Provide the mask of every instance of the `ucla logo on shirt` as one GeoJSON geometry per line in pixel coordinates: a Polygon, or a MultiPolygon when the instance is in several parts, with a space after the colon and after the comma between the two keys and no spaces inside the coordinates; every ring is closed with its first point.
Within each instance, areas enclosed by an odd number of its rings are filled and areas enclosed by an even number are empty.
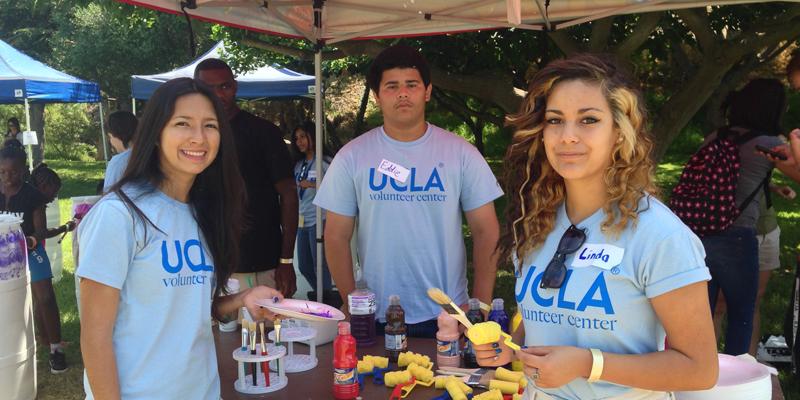
{"type": "MultiPolygon", "coordinates": [[[[515,294],[523,319],[544,324],[567,325],[577,329],[614,331],[618,322],[614,317],[615,313],[612,300],[605,277],[605,271],[598,271],[586,289],[576,287],[571,281],[574,270],[568,269],[562,287],[557,289],[541,289],[540,285],[545,268],[537,268],[531,264],[524,277],[517,278],[517,290],[515,294]],[[533,306],[525,302],[528,298],[533,301],[533,306]],[[597,317],[598,312],[606,317],[597,317]]],[[[580,273],[592,275],[591,271],[586,270],[580,273]]],[[[602,260],[602,255],[597,257],[602,260]]]]}
{"type": "Polygon", "coordinates": [[[203,272],[212,272],[214,269],[213,265],[208,264],[203,247],[200,241],[196,239],[191,239],[184,242],[179,240],[175,240],[170,243],[165,240],[162,241],[161,248],[161,260],[162,268],[168,273],[175,276],[161,279],[165,287],[174,287],[194,285],[205,285],[207,282],[207,275],[203,272]]]}
{"type": "Polygon", "coordinates": [[[375,168],[370,168],[368,181],[369,195],[369,199],[374,201],[415,202],[444,202],[447,198],[444,182],[438,169],[435,166],[429,173],[423,172],[416,167],[411,167],[409,176],[405,183],[396,180],[380,172],[375,168]]]}

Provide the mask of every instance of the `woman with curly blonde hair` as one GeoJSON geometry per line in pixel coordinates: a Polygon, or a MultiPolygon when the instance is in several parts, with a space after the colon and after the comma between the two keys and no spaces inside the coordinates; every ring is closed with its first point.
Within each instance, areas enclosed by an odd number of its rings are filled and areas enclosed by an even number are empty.
{"type": "Polygon", "coordinates": [[[515,293],[523,323],[514,334],[515,342],[526,345],[514,353],[502,342],[475,347],[480,364],[488,366],[503,365],[515,358],[521,361],[529,378],[526,399],[668,399],[670,391],[706,389],[714,385],[719,371],[706,286],[709,277],[700,240],[654,196],[652,142],[648,135],[643,101],[627,73],[607,58],[591,55],[579,55],[550,63],[534,76],[520,112],[507,118],[516,131],[504,161],[508,199],[506,231],[499,244],[501,252],[513,259],[517,279],[515,293]],[[665,336],[669,338],[669,348],[665,350],[665,336]]]}

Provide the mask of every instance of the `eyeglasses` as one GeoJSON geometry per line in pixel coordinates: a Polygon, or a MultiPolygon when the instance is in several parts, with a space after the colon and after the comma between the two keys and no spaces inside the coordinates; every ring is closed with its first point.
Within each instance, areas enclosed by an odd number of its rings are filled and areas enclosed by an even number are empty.
{"type": "Polygon", "coordinates": [[[563,234],[558,244],[556,252],[544,271],[540,284],[540,288],[560,288],[565,281],[567,269],[564,263],[566,256],[575,252],[582,246],[586,239],[586,234],[584,229],[577,228],[575,225],[571,225],[563,234]]]}

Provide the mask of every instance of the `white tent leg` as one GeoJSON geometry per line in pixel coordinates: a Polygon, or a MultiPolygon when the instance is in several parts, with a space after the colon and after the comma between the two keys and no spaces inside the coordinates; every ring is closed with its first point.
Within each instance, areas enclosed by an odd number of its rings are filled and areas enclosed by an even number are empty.
{"type": "MultiPolygon", "coordinates": [[[[322,96],[321,57],[322,50],[320,47],[315,54],[315,147],[314,145],[316,160],[315,166],[318,185],[321,181],[323,177],[322,165],[323,161],[323,134],[322,122],[323,124],[322,96]]],[[[322,239],[323,227],[322,210],[316,206],[316,250],[317,248],[316,273],[317,278],[316,287],[316,302],[322,302],[323,296],[323,273],[322,269],[323,261],[323,243],[322,239]]]]}
{"type": "MultiPolygon", "coordinates": [[[[29,107],[29,103],[27,98],[25,98],[24,101],[26,120],[26,130],[31,132],[30,112],[29,107]]],[[[32,145],[28,143],[28,150],[27,154],[29,167],[29,171],[33,171],[33,162],[32,145]]]]}
{"type": "Polygon", "coordinates": [[[132,112],[135,116],[136,114],[136,98],[132,98],[132,112]]]}
{"type": "Polygon", "coordinates": [[[103,143],[104,159],[107,163],[109,159],[108,152],[108,146],[104,126],[104,119],[103,108],[102,97],[99,103],[100,124],[101,128],[101,142],[103,143]]]}

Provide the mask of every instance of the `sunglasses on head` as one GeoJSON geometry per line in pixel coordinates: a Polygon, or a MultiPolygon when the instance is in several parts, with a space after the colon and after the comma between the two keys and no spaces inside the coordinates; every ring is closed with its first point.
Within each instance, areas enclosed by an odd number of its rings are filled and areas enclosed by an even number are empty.
{"type": "Polygon", "coordinates": [[[548,264],[543,274],[540,284],[540,288],[560,288],[563,284],[565,280],[567,271],[565,264],[564,264],[566,256],[575,252],[582,246],[586,239],[586,234],[584,229],[577,228],[575,225],[571,225],[564,233],[560,240],[555,254],[548,264]]]}

